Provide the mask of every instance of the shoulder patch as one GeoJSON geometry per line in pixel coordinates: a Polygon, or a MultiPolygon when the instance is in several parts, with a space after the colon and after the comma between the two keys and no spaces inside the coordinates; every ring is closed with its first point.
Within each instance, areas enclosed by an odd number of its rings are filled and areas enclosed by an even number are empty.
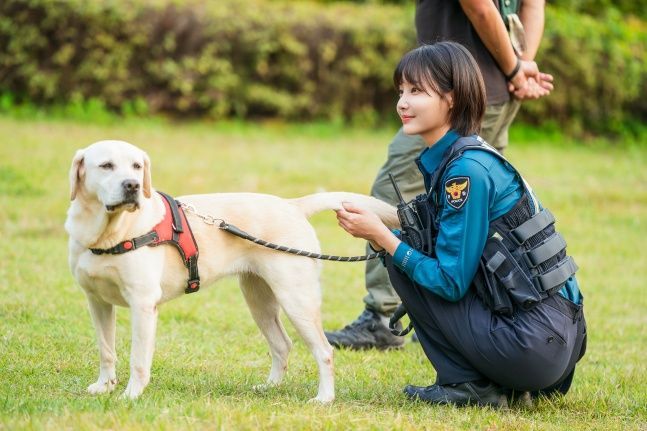
{"type": "Polygon", "coordinates": [[[460,177],[453,177],[447,180],[444,185],[446,201],[452,207],[458,210],[463,206],[469,197],[470,185],[470,177],[462,176],[460,177]]]}

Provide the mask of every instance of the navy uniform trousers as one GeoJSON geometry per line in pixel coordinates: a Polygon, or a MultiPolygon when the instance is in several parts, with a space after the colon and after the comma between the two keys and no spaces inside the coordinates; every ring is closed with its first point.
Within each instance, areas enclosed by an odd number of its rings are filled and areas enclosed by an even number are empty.
{"type": "Polygon", "coordinates": [[[488,310],[471,288],[459,302],[449,302],[413,282],[392,263],[391,256],[386,255],[385,262],[393,286],[405,306],[424,352],[437,372],[437,384],[444,385],[487,379],[505,388],[547,394],[558,391],[565,394],[569,389],[573,376],[576,362],[584,355],[586,347],[586,325],[581,305],[576,305],[558,294],[546,299],[529,311],[519,311],[512,317],[497,315],[488,310]]]}

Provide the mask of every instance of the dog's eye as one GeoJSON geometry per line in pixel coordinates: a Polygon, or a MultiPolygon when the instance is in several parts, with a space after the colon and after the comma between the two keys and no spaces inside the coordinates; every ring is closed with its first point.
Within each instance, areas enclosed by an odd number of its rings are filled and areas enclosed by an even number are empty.
{"type": "Polygon", "coordinates": [[[141,164],[137,163],[135,163],[134,162],[133,167],[136,170],[140,170],[142,168],[141,164]]]}
{"type": "Polygon", "coordinates": [[[114,168],[114,164],[111,162],[106,162],[98,166],[101,168],[107,170],[111,170],[114,168]]]}

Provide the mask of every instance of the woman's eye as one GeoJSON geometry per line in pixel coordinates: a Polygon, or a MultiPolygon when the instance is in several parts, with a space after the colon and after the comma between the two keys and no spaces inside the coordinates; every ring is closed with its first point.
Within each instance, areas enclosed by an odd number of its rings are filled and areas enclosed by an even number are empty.
{"type": "Polygon", "coordinates": [[[413,94],[417,94],[415,93],[419,92],[419,89],[416,87],[412,87],[411,89],[411,93],[413,94]]]}
{"type": "Polygon", "coordinates": [[[133,166],[134,169],[136,170],[140,170],[142,166],[140,166],[142,165],[138,163],[134,163],[133,166]]]}
{"type": "Polygon", "coordinates": [[[101,168],[107,170],[112,170],[114,167],[113,163],[109,162],[107,162],[100,165],[98,166],[101,168]]]}

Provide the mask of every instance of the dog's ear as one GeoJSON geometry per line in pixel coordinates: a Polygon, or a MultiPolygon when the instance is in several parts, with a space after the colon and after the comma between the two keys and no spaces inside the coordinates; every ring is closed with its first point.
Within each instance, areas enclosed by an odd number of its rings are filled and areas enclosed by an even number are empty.
{"type": "Polygon", "coordinates": [[[70,188],[70,200],[74,200],[76,196],[80,183],[83,178],[85,173],[85,169],[83,164],[84,158],[84,150],[82,149],[77,151],[72,161],[72,162],[69,174],[70,188]]]}
{"type": "Polygon", "coordinates": [[[151,163],[148,155],[144,152],[144,170],[143,187],[143,191],[145,198],[151,198],[151,163]]]}

